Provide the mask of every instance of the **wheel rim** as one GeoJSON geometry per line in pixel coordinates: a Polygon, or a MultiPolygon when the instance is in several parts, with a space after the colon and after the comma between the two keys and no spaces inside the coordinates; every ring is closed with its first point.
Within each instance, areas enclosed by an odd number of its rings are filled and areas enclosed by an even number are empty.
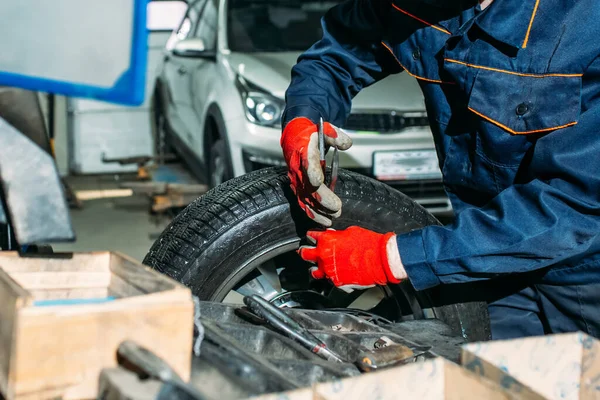
{"type": "MultiPolygon", "coordinates": [[[[308,279],[308,286],[289,289],[289,282],[282,278],[288,269],[293,269],[293,273],[301,274],[300,267],[293,262],[291,266],[282,265],[281,259],[297,257],[296,252],[300,243],[299,239],[295,238],[282,241],[272,245],[251,257],[243,264],[225,281],[220,285],[211,298],[214,301],[241,304],[244,295],[258,294],[279,307],[318,309],[344,308],[373,313],[388,319],[397,321],[401,320],[431,318],[435,317],[434,309],[422,307],[415,293],[408,284],[374,288],[347,293],[335,288],[323,279],[319,281],[308,279]]],[[[303,286],[294,281],[291,286],[303,286]]],[[[303,273],[308,275],[308,270],[304,266],[303,273]]]]}

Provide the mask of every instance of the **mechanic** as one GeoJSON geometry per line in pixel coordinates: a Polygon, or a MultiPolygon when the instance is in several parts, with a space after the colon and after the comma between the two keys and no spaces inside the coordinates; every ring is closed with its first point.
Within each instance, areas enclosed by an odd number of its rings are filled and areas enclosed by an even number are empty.
{"type": "Polygon", "coordinates": [[[454,222],[446,226],[430,226],[402,234],[381,234],[358,227],[308,232],[312,245],[300,248],[300,257],[317,265],[311,269],[314,278],[329,278],[336,286],[353,288],[396,283],[408,279],[417,290],[478,281],[474,286],[486,285],[493,339],[500,339],[581,330],[598,338],[600,331],[600,48],[594,44],[600,35],[600,6],[593,0],[498,0],[494,1],[406,0],[351,0],[334,7],[323,17],[323,38],[302,55],[293,69],[291,86],[287,89],[281,142],[294,192],[307,215],[326,227],[341,213],[341,200],[324,186],[319,159],[316,122],[323,117],[327,144],[346,151],[352,140],[339,128],[350,113],[352,98],[361,90],[391,74],[404,71],[417,79],[422,89],[447,192],[456,214],[454,222]]]}

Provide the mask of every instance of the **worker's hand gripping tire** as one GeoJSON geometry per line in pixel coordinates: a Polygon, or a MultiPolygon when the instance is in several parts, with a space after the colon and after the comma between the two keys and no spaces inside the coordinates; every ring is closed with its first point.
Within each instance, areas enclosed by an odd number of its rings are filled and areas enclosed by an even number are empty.
{"type": "Polygon", "coordinates": [[[307,231],[307,237],[312,246],[302,246],[299,250],[300,255],[305,261],[312,262],[318,266],[311,268],[311,275],[316,279],[328,278],[337,287],[343,290],[363,289],[377,285],[397,284],[408,277],[401,263],[396,241],[396,235],[392,232],[383,234],[356,226],[352,226],[343,230],[328,229],[324,231],[307,231]]]}
{"type": "MultiPolygon", "coordinates": [[[[303,117],[294,119],[288,123],[283,132],[281,139],[281,144],[288,169],[288,175],[291,182],[291,186],[300,206],[307,216],[321,225],[328,227],[332,225],[332,220],[340,216],[342,203],[338,196],[324,184],[325,178],[323,168],[321,164],[318,140],[318,126],[308,119],[303,117]]],[[[339,150],[346,150],[351,147],[352,141],[349,136],[340,129],[328,123],[324,123],[323,130],[326,146],[334,146],[339,150]]]]}

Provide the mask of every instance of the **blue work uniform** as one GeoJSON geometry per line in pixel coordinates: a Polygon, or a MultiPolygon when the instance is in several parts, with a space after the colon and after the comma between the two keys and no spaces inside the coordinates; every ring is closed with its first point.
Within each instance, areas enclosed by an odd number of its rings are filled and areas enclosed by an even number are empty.
{"type": "Polygon", "coordinates": [[[476,281],[490,285],[490,311],[493,338],[505,338],[580,330],[600,336],[600,68],[600,6],[596,0],[497,0],[482,10],[477,2],[442,0],[425,2],[414,0],[350,0],[331,9],[323,19],[324,37],[301,56],[292,73],[292,82],[287,92],[283,124],[300,115],[316,121],[319,116],[341,127],[350,112],[352,98],[364,88],[390,75],[404,71],[417,79],[423,91],[446,190],[457,216],[449,226],[431,226],[398,236],[399,251],[412,285],[419,291],[443,284],[459,284],[476,281]]]}

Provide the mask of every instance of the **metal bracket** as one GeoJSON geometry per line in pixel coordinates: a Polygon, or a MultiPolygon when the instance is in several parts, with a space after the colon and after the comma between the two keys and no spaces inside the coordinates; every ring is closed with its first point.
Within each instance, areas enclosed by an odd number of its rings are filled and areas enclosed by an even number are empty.
{"type": "Polygon", "coordinates": [[[0,181],[4,199],[5,209],[0,214],[0,222],[8,222],[14,231],[17,241],[20,245],[41,244],[52,242],[74,241],[75,237],[61,181],[54,161],[50,154],[0,117],[0,181]]]}

